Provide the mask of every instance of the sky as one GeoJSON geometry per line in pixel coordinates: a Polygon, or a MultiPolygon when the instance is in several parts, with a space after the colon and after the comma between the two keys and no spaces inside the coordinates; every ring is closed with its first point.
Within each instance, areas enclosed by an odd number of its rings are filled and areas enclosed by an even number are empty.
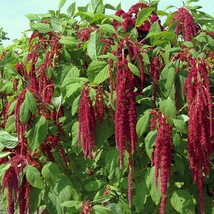
{"type": "MultiPolygon", "coordinates": [[[[1,27],[8,33],[7,35],[11,40],[9,41],[3,41],[4,46],[10,45],[13,39],[17,39],[21,38],[23,32],[29,29],[29,21],[25,15],[32,13],[35,14],[41,14],[46,13],[50,10],[58,10],[58,5],[60,0],[8,0],[4,1],[2,0],[0,7],[0,29],[1,27]]],[[[104,3],[108,3],[117,6],[122,1],[122,8],[126,11],[134,4],[138,2],[138,0],[104,0],[104,3]]],[[[196,5],[200,5],[204,8],[200,9],[209,14],[214,16],[214,7],[213,0],[199,0],[196,5]]],[[[165,9],[169,5],[174,5],[178,7],[182,7],[182,0],[169,0],[171,1],[164,0],[160,0],[159,9],[165,9]]],[[[66,13],[66,10],[75,0],[67,0],[65,5],[63,6],[62,11],[66,13]]],[[[90,0],[76,0],[77,6],[85,6],[90,0]]],[[[114,11],[111,12],[114,13],[114,11]]]]}

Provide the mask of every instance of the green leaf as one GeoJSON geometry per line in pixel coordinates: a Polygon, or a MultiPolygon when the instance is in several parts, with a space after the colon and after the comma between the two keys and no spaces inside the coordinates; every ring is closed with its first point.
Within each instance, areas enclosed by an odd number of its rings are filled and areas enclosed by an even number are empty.
{"type": "Polygon", "coordinates": [[[72,94],[76,92],[76,91],[84,86],[84,82],[78,82],[76,83],[71,84],[67,86],[66,87],[66,97],[68,98],[72,95],[74,95],[72,94]]]}
{"type": "Polygon", "coordinates": [[[102,184],[102,182],[98,180],[94,180],[96,181],[92,181],[85,185],[85,190],[90,191],[88,192],[93,192],[99,190],[102,184]]]}
{"type": "Polygon", "coordinates": [[[154,131],[150,131],[145,138],[145,144],[146,152],[148,156],[151,160],[152,156],[153,150],[153,147],[155,143],[157,131],[156,130],[154,131]]]}
{"type": "Polygon", "coordinates": [[[58,6],[59,10],[63,7],[66,2],[66,0],[60,0],[59,5],[58,6]]]}
{"type": "Polygon", "coordinates": [[[26,177],[29,184],[34,187],[40,189],[44,189],[44,184],[39,171],[38,169],[32,166],[29,165],[25,167],[26,177]]]}
{"type": "Polygon", "coordinates": [[[40,18],[38,14],[27,14],[26,17],[31,21],[40,21],[40,18]]]}
{"type": "Polygon", "coordinates": [[[25,102],[28,104],[27,107],[31,112],[33,114],[37,113],[36,112],[37,106],[35,97],[34,97],[30,91],[27,91],[25,95],[25,102]]]}
{"type": "Polygon", "coordinates": [[[93,82],[95,77],[97,76],[100,71],[104,69],[104,68],[107,64],[107,62],[105,61],[97,60],[93,60],[89,65],[87,71],[88,78],[90,82],[93,82]]]}
{"type": "Polygon", "coordinates": [[[5,128],[6,133],[7,132],[13,132],[15,129],[15,123],[14,119],[15,121],[15,116],[13,115],[11,116],[7,119],[6,125],[5,128]]]}
{"type": "Polygon", "coordinates": [[[44,141],[47,135],[48,131],[48,124],[44,116],[39,117],[38,115],[33,121],[32,127],[31,128],[26,134],[30,148],[34,151],[38,149],[38,148],[44,141]]]}
{"type": "Polygon", "coordinates": [[[137,183],[136,188],[139,191],[136,191],[136,195],[134,195],[133,199],[133,203],[136,208],[137,212],[137,213],[141,213],[142,209],[143,211],[144,205],[146,202],[147,196],[149,195],[149,191],[147,186],[145,182],[146,181],[141,181],[143,182],[137,183]]]}
{"type": "Polygon", "coordinates": [[[7,151],[8,152],[0,152],[0,158],[3,158],[8,156],[11,152],[7,151]]]}
{"type": "Polygon", "coordinates": [[[62,96],[61,95],[57,97],[52,97],[52,103],[57,110],[59,110],[62,104],[62,96]]]}
{"type": "Polygon", "coordinates": [[[22,124],[25,125],[29,120],[31,115],[30,112],[28,104],[29,105],[28,101],[27,103],[25,99],[20,108],[19,117],[22,124]]]}
{"type": "Polygon", "coordinates": [[[172,119],[176,117],[176,114],[177,112],[175,104],[169,96],[167,99],[161,102],[160,106],[160,110],[164,115],[167,119],[172,119]]]}
{"type": "Polygon", "coordinates": [[[0,176],[1,178],[3,174],[10,168],[11,164],[10,162],[8,165],[7,163],[4,167],[3,163],[1,166],[0,164],[0,176]]]}
{"type": "Polygon", "coordinates": [[[143,8],[138,14],[135,26],[138,27],[140,27],[148,18],[154,9],[152,8],[143,8]]]}
{"type": "Polygon", "coordinates": [[[137,123],[136,127],[136,131],[139,139],[149,128],[150,126],[150,112],[145,113],[142,117],[141,116],[137,123]]]}
{"type": "Polygon", "coordinates": [[[119,153],[116,148],[111,148],[107,153],[105,157],[105,161],[106,167],[108,174],[108,178],[112,181],[116,181],[118,182],[122,177],[127,168],[127,159],[128,161],[127,153],[125,153],[124,164],[122,171],[120,168],[119,159],[119,153]]]}
{"type": "Polygon", "coordinates": [[[87,12],[95,13],[95,12],[102,1],[100,0],[90,0],[90,1],[87,6],[87,12]]]}
{"type": "Polygon", "coordinates": [[[30,191],[29,197],[30,207],[30,212],[32,213],[36,213],[37,210],[40,205],[42,198],[43,195],[42,194],[41,189],[39,189],[32,187],[30,191]]]}
{"type": "Polygon", "coordinates": [[[81,96],[80,94],[78,97],[76,97],[72,104],[72,116],[74,116],[78,111],[79,103],[81,96]]]}
{"type": "Polygon", "coordinates": [[[87,45],[87,53],[91,59],[92,60],[97,60],[97,52],[96,48],[97,42],[96,43],[97,39],[97,31],[95,31],[90,34],[90,38],[87,45]]]}
{"type": "Polygon", "coordinates": [[[106,5],[105,3],[105,8],[107,9],[116,10],[116,8],[112,5],[107,3],[106,5]]]}
{"type": "Polygon", "coordinates": [[[177,132],[181,132],[182,133],[187,134],[187,125],[183,120],[177,119],[173,119],[173,123],[177,131],[177,132]]]}
{"type": "Polygon", "coordinates": [[[140,73],[139,69],[133,64],[129,62],[128,61],[128,66],[131,72],[135,75],[139,77],[141,76],[140,73]]]}
{"type": "Polygon", "coordinates": [[[181,189],[176,191],[172,194],[171,200],[171,204],[174,208],[177,211],[182,214],[185,213],[193,214],[195,213],[195,209],[193,197],[187,190],[181,189]]]}
{"type": "Polygon", "coordinates": [[[154,176],[155,167],[153,167],[148,170],[150,171],[148,171],[145,179],[147,180],[145,181],[149,191],[150,191],[149,194],[149,196],[150,194],[153,201],[154,201],[155,205],[158,205],[159,204],[161,197],[161,192],[159,183],[158,186],[157,190],[155,187],[154,176]]]}
{"type": "Polygon", "coordinates": [[[114,203],[110,203],[110,204],[106,206],[113,214],[123,214],[123,213],[119,205],[114,203]]]}
{"type": "Polygon", "coordinates": [[[83,202],[80,201],[77,201],[71,200],[72,201],[67,201],[63,202],[60,206],[64,207],[68,207],[81,206],[79,205],[83,202]]]}
{"type": "Polygon", "coordinates": [[[15,137],[7,132],[2,130],[0,130],[0,143],[5,146],[5,147],[10,149],[15,148],[18,144],[18,139],[19,138],[15,137]]]}
{"type": "Polygon", "coordinates": [[[95,214],[113,214],[113,212],[112,212],[107,208],[101,205],[97,205],[93,206],[93,208],[94,212],[95,210],[95,214]]]}
{"type": "Polygon", "coordinates": [[[177,169],[181,174],[182,175],[184,175],[185,170],[184,159],[178,154],[174,154],[173,157],[174,155],[175,165],[177,169]]]}
{"type": "Polygon", "coordinates": [[[147,38],[151,38],[156,37],[156,39],[163,39],[168,40],[174,44],[175,44],[177,43],[176,34],[171,32],[165,31],[163,32],[154,32],[150,33],[145,37],[147,38]]]}
{"type": "Polygon", "coordinates": [[[62,32],[62,26],[60,22],[57,18],[53,17],[52,19],[51,17],[51,23],[52,29],[56,32],[62,32]]]}
{"type": "Polygon", "coordinates": [[[182,43],[188,48],[194,48],[194,44],[193,43],[189,41],[186,41],[182,43]]]}
{"type": "Polygon", "coordinates": [[[42,174],[45,179],[46,182],[50,185],[54,186],[57,180],[60,175],[60,171],[59,168],[56,163],[50,162],[46,164],[45,164],[42,169],[42,174]]]}
{"type": "Polygon", "coordinates": [[[75,14],[76,6],[76,2],[73,3],[69,6],[67,10],[67,14],[70,16],[73,16],[75,14]]]}
{"type": "Polygon", "coordinates": [[[77,146],[78,142],[78,137],[79,123],[77,120],[73,125],[72,128],[72,146],[77,146]]]}
{"type": "Polygon", "coordinates": [[[108,24],[101,24],[103,25],[98,25],[101,29],[103,31],[107,33],[114,34],[116,34],[116,30],[115,29],[112,25],[108,24]]]}
{"type": "Polygon", "coordinates": [[[66,45],[67,45],[74,48],[77,47],[77,42],[75,38],[71,36],[61,36],[60,40],[59,41],[61,44],[66,45]]]}
{"type": "Polygon", "coordinates": [[[96,198],[94,198],[93,203],[103,203],[108,202],[112,197],[113,199],[113,196],[109,194],[107,195],[102,195],[96,198]]]}
{"type": "Polygon", "coordinates": [[[108,65],[106,65],[96,76],[94,80],[95,83],[98,84],[102,83],[103,82],[107,79],[109,78],[109,76],[108,65]]]}
{"type": "Polygon", "coordinates": [[[51,31],[51,28],[49,24],[41,23],[35,23],[37,24],[33,24],[32,27],[34,30],[38,30],[40,34],[41,33],[47,33],[51,31]]]}

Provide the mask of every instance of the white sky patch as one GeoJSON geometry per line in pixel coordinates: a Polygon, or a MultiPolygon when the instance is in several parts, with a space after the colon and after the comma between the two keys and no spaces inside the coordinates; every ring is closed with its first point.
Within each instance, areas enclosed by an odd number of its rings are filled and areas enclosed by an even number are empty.
{"type": "MultiPolygon", "coordinates": [[[[59,0],[7,0],[1,2],[0,11],[0,27],[4,27],[2,28],[8,33],[8,37],[12,40],[7,42],[7,40],[3,41],[4,46],[9,45],[13,39],[17,39],[22,37],[22,32],[23,32],[29,29],[29,20],[24,16],[30,13],[37,14],[41,14],[46,13],[50,10],[57,10],[58,8],[59,0]]],[[[213,16],[214,11],[213,0],[200,0],[200,1],[195,3],[195,4],[203,6],[201,10],[213,16]]],[[[122,8],[126,11],[134,4],[138,2],[138,0],[133,1],[131,0],[104,0],[104,3],[108,3],[117,6],[122,1],[122,8]]],[[[181,0],[174,0],[168,1],[164,0],[160,0],[159,9],[164,10],[169,4],[174,5],[180,8],[183,4],[181,0]]],[[[66,13],[67,8],[75,1],[71,0],[67,0],[66,3],[62,9],[62,12],[66,13]]],[[[85,6],[90,0],[80,0],[76,2],[77,6],[85,6]]],[[[114,11],[111,12],[114,13],[114,11]]]]}

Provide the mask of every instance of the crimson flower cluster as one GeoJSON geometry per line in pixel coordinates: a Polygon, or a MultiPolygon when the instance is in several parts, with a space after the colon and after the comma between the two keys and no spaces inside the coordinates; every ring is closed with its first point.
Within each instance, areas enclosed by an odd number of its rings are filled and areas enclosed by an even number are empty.
{"type": "Polygon", "coordinates": [[[210,160],[212,152],[213,136],[213,129],[212,100],[210,90],[210,86],[208,77],[209,73],[209,66],[205,60],[198,61],[194,57],[188,64],[189,68],[189,72],[184,86],[184,93],[186,97],[188,105],[188,114],[189,118],[188,125],[188,145],[189,161],[190,169],[192,170],[193,182],[198,184],[198,189],[199,193],[200,209],[201,213],[204,213],[203,196],[203,183],[202,179],[203,175],[208,176],[210,171],[210,160]]]}
{"type": "Polygon", "coordinates": [[[96,135],[95,137],[96,131],[95,133],[96,125],[95,114],[91,99],[90,100],[89,93],[90,88],[87,85],[82,91],[79,107],[78,113],[79,127],[78,143],[79,147],[81,143],[82,146],[82,150],[85,158],[88,156],[91,160],[93,158],[92,154],[92,150],[96,143],[96,135]]]}
{"type": "Polygon", "coordinates": [[[158,178],[160,175],[161,191],[162,195],[161,199],[160,210],[160,214],[164,214],[164,210],[166,205],[167,193],[167,184],[169,183],[170,177],[171,160],[172,154],[172,128],[168,122],[167,121],[166,117],[160,112],[152,111],[151,114],[153,115],[153,119],[151,121],[151,128],[153,131],[157,125],[157,133],[156,142],[154,147],[153,158],[152,162],[155,168],[155,185],[157,189],[158,183],[158,178]]]}
{"type": "MultiPolygon", "coordinates": [[[[124,32],[128,32],[130,30],[129,28],[133,29],[135,26],[135,25],[137,18],[138,13],[144,8],[148,8],[149,7],[147,4],[143,3],[137,3],[130,8],[128,12],[126,12],[121,9],[117,11],[116,10],[116,15],[121,17],[123,18],[123,22],[121,23],[115,20],[113,22],[115,29],[118,29],[119,26],[123,26],[124,30],[124,32]]],[[[137,28],[139,34],[139,38],[137,39],[142,40],[145,36],[144,32],[145,33],[149,32],[151,26],[154,22],[158,21],[160,25],[160,20],[156,13],[154,12],[152,12],[148,19],[140,26],[138,27],[137,28]]],[[[160,26],[162,29],[161,25],[160,26]]]]}
{"type": "Polygon", "coordinates": [[[196,36],[199,30],[200,30],[200,26],[196,24],[195,23],[191,14],[186,8],[181,7],[181,8],[178,9],[174,15],[171,22],[173,22],[171,23],[177,22],[176,27],[176,33],[177,37],[180,33],[183,37],[185,42],[186,41],[190,41],[192,36],[193,37],[196,36]]]}

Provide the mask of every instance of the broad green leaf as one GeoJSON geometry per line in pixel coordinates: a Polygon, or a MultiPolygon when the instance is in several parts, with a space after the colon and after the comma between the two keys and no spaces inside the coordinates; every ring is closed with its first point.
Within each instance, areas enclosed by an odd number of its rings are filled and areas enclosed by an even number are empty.
{"type": "Polygon", "coordinates": [[[177,43],[176,34],[171,32],[165,31],[163,32],[152,32],[147,35],[146,38],[151,38],[155,37],[159,39],[163,39],[168,40],[173,43],[175,44],[177,43]]]}
{"type": "Polygon", "coordinates": [[[109,78],[109,74],[108,65],[106,65],[96,76],[94,80],[95,83],[99,84],[103,82],[107,79],[109,78]]]}
{"type": "Polygon", "coordinates": [[[148,18],[151,14],[154,9],[152,8],[143,8],[138,14],[135,26],[138,27],[140,27],[148,18]]]}
{"type": "Polygon", "coordinates": [[[59,110],[60,106],[61,108],[62,102],[62,96],[61,95],[57,97],[52,97],[52,103],[57,110],[59,110]]]}
{"type": "Polygon", "coordinates": [[[182,115],[178,115],[176,118],[180,120],[184,120],[182,121],[186,122],[190,119],[189,118],[187,115],[181,114],[182,115]]]}
{"type": "Polygon", "coordinates": [[[180,189],[176,191],[172,194],[171,200],[171,204],[174,208],[177,211],[182,214],[185,213],[193,214],[195,213],[195,209],[193,197],[188,191],[183,189],[180,189]]]}
{"type": "Polygon", "coordinates": [[[11,116],[7,119],[6,125],[5,128],[6,133],[7,132],[13,132],[15,129],[15,116],[13,115],[11,116]]]}
{"type": "Polygon", "coordinates": [[[105,3],[105,8],[107,9],[116,10],[116,8],[112,5],[107,3],[106,5],[105,3]]]}
{"type": "Polygon", "coordinates": [[[29,184],[34,187],[40,189],[44,189],[44,184],[39,171],[38,169],[32,166],[29,165],[25,167],[26,177],[29,184]]]}
{"type": "Polygon", "coordinates": [[[103,145],[109,137],[110,138],[114,133],[114,125],[112,121],[108,120],[104,120],[102,124],[103,125],[97,124],[96,129],[96,136],[97,146],[99,147],[103,146],[103,145]]]}
{"type": "Polygon", "coordinates": [[[149,196],[150,194],[153,201],[154,201],[155,205],[158,205],[160,201],[161,197],[160,183],[159,182],[157,190],[155,187],[154,175],[155,167],[153,167],[148,170],[150,171],[148,171],[145,179],[146,179],[145,181],[149,191],[149,196]]]}
{"type": "Polygon", "coordinates": [[[27,102],[27,108],[30,110],[32,114],[35,114],[36,112],[37,106],[35,97],[34,97],[30,91],[27,91],[25,95],[25,99],[26,101],[24,102],[27,102]]]}
{"type": "Polygon", "coordinates": [[[107,64],[107,62],[105,61],[97,60],[93,60],[89,65],[87,71],[88,78],[90,82],[93,82],[95,77],[97,76],[100,71],[104,69],[107,64]]]}
{"type": "Polygon", "coordinates": [[[164,115],[167,119],[172,119],[176,117],[176,114],[177,112],[175,104],[169,96],[167,99],[161,102],[160,106],[160,110],[164,115]]]}
{"type": "Polygon", "coordinates": [[[38,14],[27,14],[26,17],[31,21],[40,21],[40,18],[38,14]]]}
{"type": "Polygon", "coordinates": [[[136,127],[136,131],[139,139],[149,128],[150,124],[150,112],[145,113],[142,117],[141,116],[137,123],[136,127]]]}
{"type": "Polygon", "coordinates": [[[187,134],[187,125],[183,120],[177,119],[173,119],[173,123],[175,127],[177,132],[181,132],[182,133],[187,134]]]}
{"type": "Polygon", "coordinates": [[[69,207],[80,206],[82,202],[81,201],[77,201],[71,200],[72,201],[67,201],[62,203],[60,206],[65,207],[69,207]]]}
{"type": "Polygon", "coordinates": [[[116,34],[116,30],[115,29],[112,25],[108,24],[101,24],[103,25],[98,25],[101,29],[103,31],[107,33],[114,34],[116,34]]]}
{"type": "Polygon", "coordinates": [[[58,165],[56,163],[52,162],[49,162],[43,166],[42,171],[42,175],[47,183],[52,186],[56,183],[56,181],[60,175],[60,171],[58,165]]]}
{"type": "Polygon", "coordinates": [[[128,61],[128,66],[131,72],[137,76],[140,77],[141,76],[140,73],[139,69],[133,64],[129,62],[128,61]]]}
{"type": "Polygon", "coordinates": [[[11,152],[7,151],[8,152],[0,152],[0,158],[3,158],[8,156],[11,152]]]}
{"type": "Polygon", "coordinates": [[[4,173],[10,168],[11,164],[10,162],[8,165],[7,163],[4,167],[4,164],[0,165],[0,179],[4,173]]]}
{"type": "Polygon", "coordinates": [[[77,96],[73,102],[72,107],[72,116],[74,116],[78,111],[79,103],[81,96],[80,94],[78,97],[77,96]]]}
{"type": "Polygon", "coordinates": [[[94,180],[96,181],[92,181],[86,184],[85,186],[85,190],[90,191],[88,192],[93,192],[99,190],[102,184],[102,182],[98,180],[94,180]]]}
{"type": "Polygon", "coordinates": [[[95,31],[90,34],[90,38],[87,45],[87,53],[91,59],[92,60],[97,60],[97,52],[96,48],[98,47],[96,47],[97,43],[97,31],[95,31]]]}
{"type": "Polygon", "coordinates": [[[186,41],[182,43],[188,48],[194,48],[194,44],[193,43],[189,41],[186,41]]]}
{"type": "Polygon", "coordinates": [[[58,6],[59,10],[63,7],[66,2],[66,0],[60,0],[59,5],[58,6]]]}
{"type": "Polygon", "coordinates": [[[114,203],[110,203],[110,204],[106,206],[112,213],[117,214],[123,214],[123,213],[119,205],[114,203]]]}
{"type": "Polygon", "coordinates": [[[51,17],[51,23],[52,29],[56,32],[62,32],[62,27],[61,23],[57,18],[53,17],[52,19],[51,17]]]}
{"type": "Polygon", "coordinates": [[[71,47],[75,47],[73,48],[77,47],[77,42],[75,38],[71,36],[61,36],[60,40],[59,41],[61,44],[70,46],[71,47]]]}
{"type": "Polygon", "coordinates": [[[72,199],[77,200],[75,195],[76,195],[75,191],[72,187],[72,184],[69,178],[64,175],[62,175],[57,181],[53,189],[52,187],[47,193],[48,199],[47,197],[48,202],[48,206],[50,213],[64,214],[64,208],[60,205],[72,199]]]}
{"type": "Polygon", "coordinates": [[[67,10],[67,14],[70,16],[73,16],[75,14],[76,6],[76,2],[73,3],[69,6],[67,10]]]}
{"type": "Polygon", "coordinates": [[[145,182],[146,181],[141,181],[143,182],[138,183],[136,187],[136,189],[139,191],[136,191],[136,193],[133,198],[133,203],[136,208],[137,212],[140,214],[144,207],[144,205],[146,202],[147,196],[149,195],[149,191],[147,186],[145,182]]]}
{"type": "Polygon", "coordinates": [[[115,181],[117,182],[121,179],[127,168],[127,164],[128,158],[127,153],[125,153],[124,158],[124,165],[122,171],[120,168],[119,153],[116,148],[111,148],[107,153],[105,157],[105,160],[106,168],[108,172],[108,177],[111,181],[115,181]]]}
{"type": "Polygon", "coordinates": [[[34,30],[37,30],[41,33],[47,33],[51,31],[51,28],[49,24],[41,23],[35,23],[37,24],[33,24],[32,27],[34,30]]]}
{"type": "Polygon", "coordinates": [[[87,6],[87,12],[96,13],[94,12],[98,9],[97,8],[102,1],[100,0],[90,0],[90,1],[87,6]]]}
{"type": "Polygon", "coordinates": [[[77,121],[73,124],[72,129],[72,146],[76,146],[77,148],[78,140],[78,132],[79,122],[77,121]]]}
{"type": "Polygon", "coordinates": [[[184,159],[178,154],[174,154],[173,157],[174,155],[175,165],[177,169],[181,174],[182,175],[184,175],[185,170],[184,159]]]}
{"type": "Polygon", "coordinates": [[[157,131],[156,130],[154,131],[150,131],[145,138],[145,144],[146,152],[148,156],[151,160],[152,157],[153,149],[154,143],[155,145],[156,135],[157,131]]]}
{"type": "Polygon", "coordinates": [[[35,213],[36,213],[37,210],[40,206],[43,194],[42,193],[41,189],[36,189],[38,188],[31,187],[31,189],[29,195],[29,196],[30,212],[35,213]]]}
{"type": "Polygon", "coordinates": [[[93,207],[94,212],[95,210],[95,214],[115,214],[112,212],[107,208],[101,205],[96,205],[94,206],[93,207]]]}
{"type": "Polygon", "coordinates": [[[38,148],[44,141],[47,135],[48,131],[48,124],[44,116],[39,117],[38,115],[33,121],[31,128],[26,134],[30,148],[34,151],[38,149],[38,148]]]}
{"type": "Polygon", "coordinates": [[[25,99],[20,108],[19,117],[22,124],[25,125],[29,120],[31,115],[29,107],[29,104],[25,99]]]}
{"type": "Polygon", "coordinates": [[[63,88],[71,84],[76,83],[81,81],[81,78],[79,78],[80,73],[79,68],[78,70],[75,66],[71,68],[68,72],[63,81],[61,85],[63,88]]]}
{"type": "Polygon", "coordinates": [[[67,86],[66,87],[66,96],[67,98],[71,96],[72,95],[74,95],[72,94],[76,92],[76,91],[84,86],[84,82],[79,82],[71,84],[67,86]]]}
{"type": "Polygon", "coordinates": [[[114,196],[109,194],[107,195],[102,195],[98,197],[93,200],[93,203],[102,203],[107,202],[114,196]]]}
{"type": "Polygon", "coordinates": [[[5,146],[5,147],[10,149],[15,148],[18,144],[18,139],[19,138],[15,137],[7,132],[2,130],[0,130],[0,143],[5,146]]]}

